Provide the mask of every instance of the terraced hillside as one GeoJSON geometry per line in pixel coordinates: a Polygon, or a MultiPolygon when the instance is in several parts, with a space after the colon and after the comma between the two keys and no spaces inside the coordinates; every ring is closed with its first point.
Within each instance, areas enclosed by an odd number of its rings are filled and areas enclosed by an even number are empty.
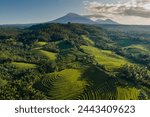
{"type": "Polygon", "coordinates": [[[87,53],[93,56],[94,56],[94,58],[99,64],[104,66],[106,69],[106,70],[111,71],[115,70],[115,69],[119,68],[124,65],[128,63],[129,63],[128,60],[118,55],[111,51],[105,50],[101,50],[97,48],[90,46],[82,46],[81,48],[87,53]]]}
{"type": "Polygon", "coordinates": [[[117,100],[137,100],[139,96],[140,91],[138,89],[134,88],[129,88],[117,87],[117,100]]]}
{"type": "Polygon", "coordinates": [[[148,37],[150,34],[141,34],[140,40],[134,31],[133,35],[128,33],[107,31],[99,27],[89,25],[75,24],[69,23],[67,24],[41,24],[32,26],[26,29],[20,29],[18,33],[11,35],[7,33],[0,34],[0,99],[30,99],[34,100],[38,99],[55,100],[128,100],[150,99],[150,60],[149,45],[150,41],[148,37]]]}
{"type": "Polygon", "coordinates": [[[40,86],[37,86],[41,88],[39,89],[43,91],[47,94],[45,95],[48,95],[50,99],[73,99],[77,96],[82,92],[83,92],[87,84],[86,83],[86,82],[81,80],[81,76],[82,72],[80,70],[72,69],[65,69],[65,70],[58,72],[51,73],[46,75],[41,82],[40,86]]]}

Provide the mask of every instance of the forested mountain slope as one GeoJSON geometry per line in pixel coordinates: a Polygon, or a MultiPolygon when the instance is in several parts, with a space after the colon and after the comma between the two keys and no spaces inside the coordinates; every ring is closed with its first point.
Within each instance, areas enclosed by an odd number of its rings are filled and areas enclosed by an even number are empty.
{"type": "Polygon", "coordinates": [[[150,99],[150,73],[149,71],[150,67],[149,62],[150,58],[149,47],[150,38],[145,33],[141,34],[142,36],[136,37],[136,34],[127,34],[124,32],[118,32],[110,31],[94,26],[90,25],[74,24],[70,23],[66,24],[46,23],[48,24],[41,24],[32,26],[26,29],[12,29],[12,34],[7,31],[7,27],[3,32],[0,28],[0,95],[0,99],[69,99],[106,99],[150,99]]]}

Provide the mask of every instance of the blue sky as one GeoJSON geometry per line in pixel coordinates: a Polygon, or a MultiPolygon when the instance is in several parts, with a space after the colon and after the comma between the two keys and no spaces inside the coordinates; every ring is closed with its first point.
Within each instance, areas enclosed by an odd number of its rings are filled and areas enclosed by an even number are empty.
{"type": "Polygon", "coordinates": [[[24,23],[39,22],[48,21],[57,18],[66,14],[69,12],[84,13],[84,9],[83,0],[0,0],[0,24],[13,23],[24,23]]]}
{"type": "MultiPolygon", "coordinates": [[[[13,24],[41,22],[44,22],[52,20],[62,16],[70,12],[81,14],[105,16],[102,18],[109,18],[120,21],[120,22],[125,23],[132,23],[131,21],[123,20],[121,19],[125,19],[125,15],[127,18],[129,17],[133,19],[133,23],[138,17],[138,23],[143,20],[147,23],[150,23],[150,15],[149,13],[150,9],[145,9],[144,13],[142,8],[142,13],[139,8],[139,11],[137,6],[134,6],[135,4],[142,5],[148,4],[147,8],[148,8],[149,8],[149,0],[4,0],[0,0],[0,24],[13,24]],[[130,7],[134,7],[135,9],[133,12],[133,8],[132,10],[132,14],[128,13],[129,14],[125,13],[128,11],[124,11],[119,14],[117,11],[113,10],[113,8],[119,5],[125,8],[129,6],[130,7]],[[130,6],[130,5],[129,1],[133,1],[131,3],[133,6],[130,6]],[[139,1],[143,1],[141,2],[139,4],[139,1]],[[108,8],[112,8],[110,9],[108,11],[108,8]],[[116,12],[118,13],[116,16],[116,12]],[[127,5],[127,6],[124,5],[128,4],[127,5]],[[103,12],[100,11],[105,11],[103,12]],[[137,11],[139,12],[134,12],[137,11]]],[[[144,8],[146,8],[146,7],[147,6],[143,7],[144,8]]],[[[118,11],[120,10],[118,7],[118,11]]]]}

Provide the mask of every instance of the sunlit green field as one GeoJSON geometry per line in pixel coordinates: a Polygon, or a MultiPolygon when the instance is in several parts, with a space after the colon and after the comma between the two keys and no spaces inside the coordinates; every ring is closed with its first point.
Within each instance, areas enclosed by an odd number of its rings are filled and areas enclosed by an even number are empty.
{"type": "Polygon", "coordinates": [[[135,88],[127,88],[123,87],[125,88],[119,87],[117,89],[117,100],[137,100],[139,95],[139,91],[135,88]]]}
{"type": "Polygon", "coordinates": [[[12,62],[11,64],[18,68],[19,69],[27,69],[36,68],[36,66],[37,65],[28,63],[18,62],[12,62]]]}
{"type": "Polygon", "coordinates": [[[36,50],[33,50],[34,53],[38,55],[43,56],[47,58],[51,61],[52,61],[56,60],[57,54],[58,53],[49,52],[49,51],[34,49],[36,50]]]}
{"type": "Polygon", "coordinates": [[[104,65],[104,66],[107,70],[111,71],[117,68],[119,68],[123,65],[129,63],[126,59],[118,55],[117,55],[111,51],[103,50],[101,50],[95,47],[89,46],[82,46],[81,48],[87,53],[93,56],[94,56],[95,59],[99,64],[104,65]]]}
{"type": "Polygon", "coordinates": [[[87,42],[91,45],[94,45],[94,42],[86,36],[84,35],[80,36],[87,42]]]}
{"type": "Polygon", "coordinates": [[[81,78],[82,71],[74,69],[65,69],[65,70],[58,72],[51,73],[46,75],[44,79],[42,81],[42,86],[40,86],[42,91],[43,89],[51,98],[52,99],[73,99],[81,93],[82,93],[85,87],[86,83],[86,82],[81,80],[80,78],[81,78]]]}
{"type": "Polygon", "coordinates": [[[144,45],[140,45],[136,44],[138,45],[131,45],[124,48],[133,49],[138,49],[142,51],[149,52],[149,51],[144,45]]]}
{"type": "Polygon", "coordinates": [[[49,43],[46,42],[40,41],[35,44],[38,46],[43,46],[49,43]]]}

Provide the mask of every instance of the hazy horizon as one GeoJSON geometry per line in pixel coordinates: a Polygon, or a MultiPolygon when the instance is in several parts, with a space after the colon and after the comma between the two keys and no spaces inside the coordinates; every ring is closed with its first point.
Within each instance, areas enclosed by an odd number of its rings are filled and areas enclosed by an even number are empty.
{"type": "Polygon", "coordinates": [[[99,19],[111,19],[121,24],[132,25],[150,25],[150,0],[20,0],[1,0],[0,9],[0,25],[13,24],[20,24],[39,23],[48,22],[63,16],[71,12],[72,13],[76,13],[80,15],[89,15],[90,18],[94,20],[99,19]]]}

